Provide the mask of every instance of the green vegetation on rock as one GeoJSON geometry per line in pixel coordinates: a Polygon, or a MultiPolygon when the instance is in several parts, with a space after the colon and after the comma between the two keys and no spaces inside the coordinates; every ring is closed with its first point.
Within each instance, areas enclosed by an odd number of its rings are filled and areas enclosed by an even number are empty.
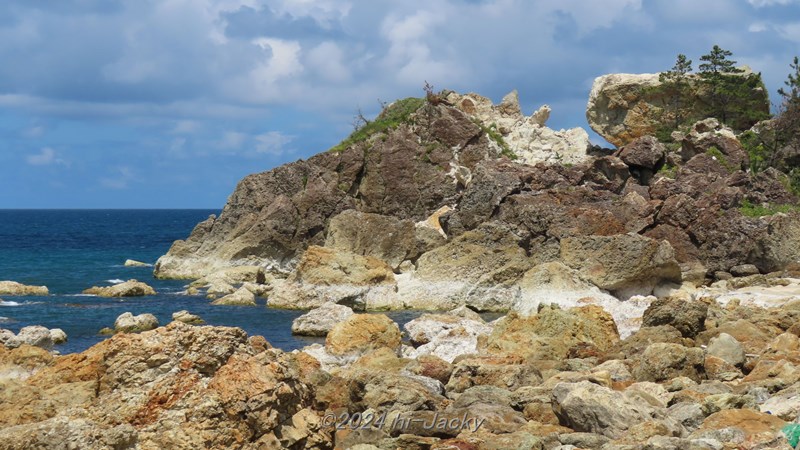
{"type": "Polygon", "coordinates": [[[374,136],[395,128],[409,120],[410,116],[422,107],[425,102],[423,98],[410,97],[405,99],[399,100],[389,105],[372,121],[368,121],[356,130],[349,136],[337,145],[331,148],[329,151],[336,152],[340,152],[354,145],[364,141],[374,136]]]}
{"type": "Polygon", "coordinates": [[[766,204],[764,205],[754,204],[745,199],[739,208],[742,214],[748,217],[757,217],[770,216],[779,213],[788,213],[798,211],[800,211],[800,206],[788,204],[766,204]]]}
{"type": "Polygon", "coordinates": [[[511,149],[505,141],[501,133],[497,129],[496,124],[492,123],[488,127],[478,120],[475,120],[475,123],[480,126],[483,132],[486,133],[487,137],[496,143],[500,147],[502,155],[512,160],[516,160],[518,157],[511,149]]]}

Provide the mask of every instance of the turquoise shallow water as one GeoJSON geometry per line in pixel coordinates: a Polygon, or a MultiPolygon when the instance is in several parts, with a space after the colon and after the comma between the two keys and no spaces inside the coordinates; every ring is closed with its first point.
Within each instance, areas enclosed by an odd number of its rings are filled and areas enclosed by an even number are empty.
{"type": "MultiPolygon", "coordinates": [[[[287,350],[303,347],[321,339],[292,336],[290,331],[291,321],[304,312],[266,308],[262,298],[258,307],[214,306],[205,297],[179,295],[188,281],[160,280],[152,278],[152,268],[129,268],[122,265],[127,258],[152,263],[168,250],[174,240],[185,238],[196,223],[219,211],[209,210],[0,210],[0,280],[12,280],[27,284],[48,286],[52,295],[45,297],[19,297],[3,296],[4,303],[0,303],[0,327],[16,332],[23,326],[39,324],[51,328],[62,328],[69,337],[68,343],[55,347],[62,353],[81,351],[106,338],[96,333],[103,327],[112,326],[117,316],[127,311],[137,314],[147,312],[154,314],[162,324],[169,323],[173,312],[184,309],[201,316],[209,324],[241,327],[252,335],[263,335],[272,345],[287,350]],[[81,291],[94,285],[111,285],[113,280],[126,280],[132,278],[147,282],[159,292],[156,296],[120,299],[106,299],[80,295],[81,291]]],[[[389,313],[400,325],[417,316],[420,312],[404,311],[389,313]]]]}

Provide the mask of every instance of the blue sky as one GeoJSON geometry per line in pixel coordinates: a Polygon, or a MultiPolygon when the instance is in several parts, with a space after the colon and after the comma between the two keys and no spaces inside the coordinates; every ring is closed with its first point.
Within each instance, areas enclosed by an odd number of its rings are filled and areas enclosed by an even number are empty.
{"type": "Polygon", "coordinates": [[[352,131],[352,118],[359,107],[369,116],[378,113],[380,101],[421,95],[425,80],[436,87],[483,94],[497,101],[510,90],[517,89],[526,115],[546,103],[552,107],[551,128],[586,127],[585,106],[593,78],[609,72],[657,72],[671,67],[678,53],[685,53],[698,65],[699,57],[716,44],[733,52],[733,59],[762,73],[773,100],[788,73],[792,57],[800,53],[800,2],[796,0],[395,0],[2,0],[0,16],[0,208],[220,208],[241,177],[309,156],[333,146],[352,131]]]}

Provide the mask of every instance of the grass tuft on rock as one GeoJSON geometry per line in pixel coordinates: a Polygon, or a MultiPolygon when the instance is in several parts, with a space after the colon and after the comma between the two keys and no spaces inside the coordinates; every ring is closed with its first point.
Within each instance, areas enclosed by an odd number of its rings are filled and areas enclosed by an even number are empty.
{"type": "Polygon", "coordinates": [[[388,106],[372,121],[368,122],[356,130],[349,136],[337,145],[328,150],[334,152],[340,152],[354,145],[367,140],[371,137],[376,135],[398,127],[400,124],[408,122],[411,115],[424,105],[426,99],[412,97],[396,101],[388,106]]]}

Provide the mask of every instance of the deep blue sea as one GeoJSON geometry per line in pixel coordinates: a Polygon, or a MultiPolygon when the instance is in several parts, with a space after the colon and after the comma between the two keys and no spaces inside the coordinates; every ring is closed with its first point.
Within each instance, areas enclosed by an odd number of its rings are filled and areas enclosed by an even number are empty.
{"type": "MultiPolygon", "coordinates": [[[[0,327],[17,332],[22,326],[35,325],[64,329],[68,336],[68,342],[55,348],[62,353],[79,352],[106,338],[97,334],[102,327],[112,327],[117,316],[127,311],[137,314],[148,312],[154,314],[162,325],[170,321],[173,312],[185,309],[200,316],[210,325],[239,326],[252,335],[262,335],[274,346],[287,350],[299,348],[322,339],[293,336],[290,331],[291,321],[304,312],[266,308],[264,299],[258,299],[258,307],[214,306],[204,296],[190,296],[178,294],[190,280],[158,280],[152,277],[152,268],[131,268],[122,266],[127,258],[152,264],[167,251],[174,240],[186,238],[198,222],[220,211],[214,210],[0,210],[0,280],[11,280],[30,285],[46,285],[52,295],[45,297],[24,297],[2,296],[4,302],[0,303],[0,327]],[[95,285],[110,285],[116,280],[127,280],[132,278],[147,282],[159,293],[155,296],[117,299],[109,299],[79,295],[83,290],[95,285]]],[[[420,313],[416,312],[397,312],[388,314],[401,325],[420,313]]]]}

